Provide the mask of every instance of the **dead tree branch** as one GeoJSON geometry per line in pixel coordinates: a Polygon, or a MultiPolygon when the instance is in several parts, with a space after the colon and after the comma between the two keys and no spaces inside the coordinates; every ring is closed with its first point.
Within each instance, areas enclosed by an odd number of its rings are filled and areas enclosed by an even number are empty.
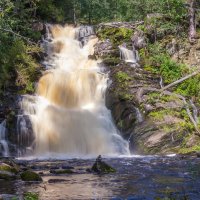
{"type": "Polygon", "coordinates": [[[174,86],[190,78],[199,74],[200,72],[200,70],[194,72],[193,73],[186,76],[168,85],[160,89],[160,92],[163,92],[165,90],[169,89],[169,88],[174,86]]]}

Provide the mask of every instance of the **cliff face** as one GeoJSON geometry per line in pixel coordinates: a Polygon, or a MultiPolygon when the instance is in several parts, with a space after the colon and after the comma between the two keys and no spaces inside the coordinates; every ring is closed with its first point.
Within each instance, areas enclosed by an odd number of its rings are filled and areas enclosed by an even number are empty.
{"type": "MultiPolygon", "coordinates": [[[[186,38],[178,36],[172,32],[170,33],[160,30],[155,37],[150,29],[146,32],[141,30],[148,25],[129,25],[127,28],[127,24],[107,24],[97,29],[97,33],[101,40],[97,45],[95,55],[103,59],[103,63],[110,75],[110,84],[106,94],[106,105],[111,111],[114,121],[124,138],[129,139],[131,151],[135,153],[157,154],[168,153],[178,153],[192,151],[198,149],[200,144],[200,137],[196,135],[196,131],[186,111],[186,106],[184,101],[178,95],[178,89],[174,87],[163,93],[160,92],[160,88],[174,81],[171,77],[174,77],[169,73],[174,72],[175,68],[179,69],[184,64],[188,66],[199,66],[200,57],[199,56],[200,50],[199,45],[200,41],[198,38],[195,44],[190,44],[186,38]],[[153,55],[151,51],[156,51],[155,43],[162,47],[161,51],[165,51],[169,56],[166,66],[173,66],[167,72],[169,76],[169,81],[160,71],[158,72],[157,68],[161,69],[159,63],[154,62],[152,66],[153,55]],[[140,60],[137,64],[120,60],[120,52],[118,46],[125,43],[127,49],[132,50],[132,44],[137,49],[140,55],[140,60]]],[[[191,96],[184,96],[189,103],[189,110],[193,116],[199,112],[199,104],[198,97],[191,93],[191,96]]],[[[189,74],[190,69],[186,67],[186,74],[189,74]]],[[[167,59],[157,55],[161,59],[167,59]]]]}

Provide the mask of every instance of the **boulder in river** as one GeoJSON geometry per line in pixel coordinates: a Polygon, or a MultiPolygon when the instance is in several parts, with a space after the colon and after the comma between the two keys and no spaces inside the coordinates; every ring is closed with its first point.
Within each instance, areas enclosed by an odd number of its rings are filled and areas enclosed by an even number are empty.
{"type": "Polygon", "coordinates": [[[98,174],[109,173],[114,173],[116,172],[116,168],[115,170],[114,168],[110,166],[106,163],[103,161],[102,162],[102,158],[101,155],[99,155],[96,160],[94,164],[91,169],[92,171],[98,173],[98,174]]]}
{"type": "Polygon", "coordinates": [[[21,176],[20,174],[22,180],[25,181],[40,181],[38,182],[42,181],[42,179],[40,175],[30,170],[28,170],[26,171],[22,173],[21,172],[21,176]]]}

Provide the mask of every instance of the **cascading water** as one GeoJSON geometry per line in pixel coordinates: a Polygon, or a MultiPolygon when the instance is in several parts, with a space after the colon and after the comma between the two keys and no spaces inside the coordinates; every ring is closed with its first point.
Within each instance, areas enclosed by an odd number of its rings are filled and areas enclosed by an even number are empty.
{"type": "Polygon", "coordinates": [[[120,45],[119,47],[120,51],[120,55],[121,59],[128,63],[129,63],[133,64],[138,65],[139,59],[138,51],[134,49],[136,48],[133,46],[133,50],[131,50],[127,49],[126,45],[120,45]]]}
{"type": "Polygon", "coordinates": [[[5,157],[9,156],[9,151],[8,144],[6,138],[6,120],[4,120],[0,125],[0,152],[2,152],[2,155],[5,157]]]}
{"type": "Polygon", "coordinates": [[[124,140],[118,133],[112,121],[110,112],[105,106],[105,101],[104,96],[107,85],[108,75],[101,73],[98,61],[88,59],[88,56],[94,54],[94,46],[98,40],[94,34],[94,30],[88,27],[74,28],[70,26],[61,27],[57,25],[50,27],[51,39],[48,43],[48,53],[47,70],[39,81],[37,89],[36,102],[34,106],[30,98],[24,98],[22,105],[25,113],[28,114],[31,120],[35,135],[35,139],[34,143],[36,155],[41,155],[58,153],[68,155],[99,155],[97,154],[110,155],[129,154],[128,142],[124,140]],[[88,42],[80,43],[76,38],[82,41],[87,37],[88,42]]]}

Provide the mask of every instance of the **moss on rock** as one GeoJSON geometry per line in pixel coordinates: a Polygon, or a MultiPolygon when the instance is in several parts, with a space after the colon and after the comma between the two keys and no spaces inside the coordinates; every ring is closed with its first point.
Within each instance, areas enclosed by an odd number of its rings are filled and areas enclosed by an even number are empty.
{"type": "Polygon", "coordinates": [[[115,169],[103,161],[101,160],[101,156],[97,156],[99,157],[96,159],[96,161],[92,167],[92,171],[98,173],[102,174],[103,173],[115,173],[116,171],[116,169],[115,169]]]}
{"type": "Polygon", "coordinates": [[[22,173],[21,172],[21,176],[20,174],[22,180],[25,181],[42,181],[42,179],[40,175],[32,171],[28,170],[29,171],[26,171],[22,173]]]}
{"type": "Polygon", "coordinates": [[[0,171],[13,173],[16,174],[17,174],[18,170],[16,168],[4,163],[1,163],[0,166],[0,171]]]}

